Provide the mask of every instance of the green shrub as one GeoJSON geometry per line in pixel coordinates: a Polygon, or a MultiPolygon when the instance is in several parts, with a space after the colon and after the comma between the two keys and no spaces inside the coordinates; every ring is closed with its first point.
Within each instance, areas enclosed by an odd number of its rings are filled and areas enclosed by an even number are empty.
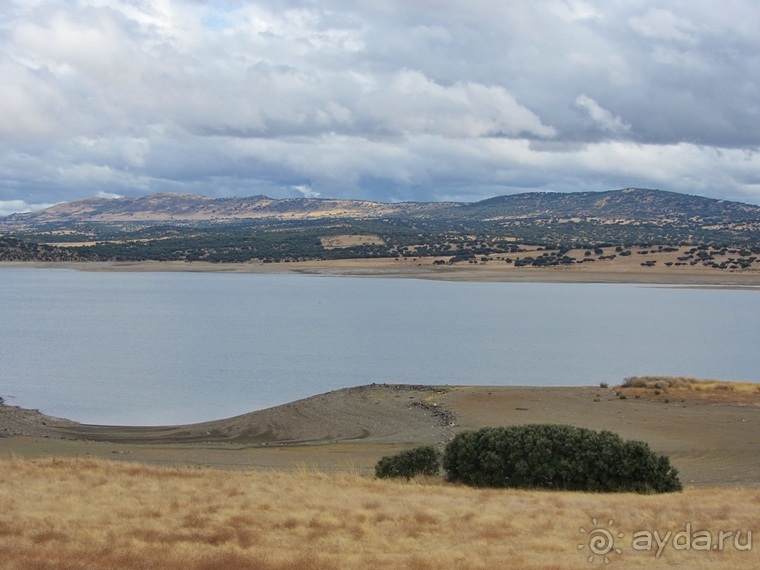
{"type": "Polygon", "coordinates": [[[599,432],[571,426],[555,425],[527,425],[511,427],[491,428],[459,433],[447,446],[443,456],[443,466],[448,480],[478,487],[502,487],[533,488],[604,492],[635,492],[644,493],[681,491],[682,486],[668,458],[653,453],[646,443],[622,440],[618,435],[608,431],[599,432]]]}
{"type": "Polygon", "coordinates": [[[417,475],[438,475],[440,466],[440,454],[433,446],[424,446],[404,451],[391,456],[386,456],[380,459],[375,467],[375,473],[377,478],[394,478],[403,477],[408,480],[417,475]]]}

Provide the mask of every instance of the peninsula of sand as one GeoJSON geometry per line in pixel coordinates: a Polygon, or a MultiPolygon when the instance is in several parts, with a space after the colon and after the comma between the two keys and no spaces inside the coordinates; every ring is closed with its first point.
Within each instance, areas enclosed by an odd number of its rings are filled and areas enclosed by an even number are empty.
{"type": "Polygon", "coordinates": [[[4,404],[0,405],[0,454],[28,457],[69,456],[123,459],[159,464],[288,470],[306,468],[329,472],[350,471],[369,475],[380,457],[421,444],[443,445],[458,431],[483,427],[538,423],[569,424],[592,429],[613,431],[625,438],[645,441],[657,452],[669,455],[685,485],[700,487],[760,487],[760,391],[757,384],[667,379],[657,379],[641,386],[597,387],[569,387],[439,386],[376,384],[342,389],[271,408],[221,420],[181,426],[133,427],[87,425],[4,404]]]}

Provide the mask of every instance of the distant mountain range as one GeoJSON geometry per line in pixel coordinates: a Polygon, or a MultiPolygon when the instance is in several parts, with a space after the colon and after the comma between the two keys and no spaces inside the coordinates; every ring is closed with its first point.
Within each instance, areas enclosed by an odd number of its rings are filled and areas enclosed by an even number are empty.
{"type": "Polygon", "coordinates": [[[159,193],[149,195],[111,199],[103,198],[89,198],[60,204],[35,212],[12,215],[0,220],[0,225],[22,227],[26,229],[44,224],[79,222],[213,222],[221,223],[245,220],[306,220],[331,218],[354,219],[376,219],[391,216],[400,216],[444,212],[460,205],[441,203],[414,203],[392,204],[355,200],[302,198],[298,199],[274,199],[264,196],[217,198],[191,194],[171,193],[159,193]]]}
{"type": "Polygon", "coordinates": [[[760,206],[651,189],[631,188],[604,192],[554,193],[529,193],[498,197],[462,206],[474,216],[498,215],[506,218],[539,218],[543,217],[588,218],[615,220],[659,220],[733,222],[760,220],[760,206]]]}
{"type": "Polygon", "coordinates": [[[558,193],[527,193],[497,197],[473,203],[436,202],[426,203],[383,203],[355,200],[303,198],[299,199],[272,199],[265,196],[217,198],[189,194],[165,193],[118,199],[89,198],[61,204],[36,212],[11,215],[0,219],[0,230],[34,231],[52,225],[79,223],[180,223],[184,225],[249,221],[273,221],[288,222],[326,220],[429,220],[494,223],[521,220],[589,220],[622,223],[630,222],[695,223],[703,225],[760,222],[760,206],[650,189],[629,188],[604,192],[558,193]]]}

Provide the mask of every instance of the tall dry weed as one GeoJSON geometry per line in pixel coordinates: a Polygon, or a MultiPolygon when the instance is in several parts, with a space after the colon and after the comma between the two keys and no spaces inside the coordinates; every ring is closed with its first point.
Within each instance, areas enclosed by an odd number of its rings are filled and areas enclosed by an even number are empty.
{"type": "Polygon", "coordinates": [[[653,496],[539,492],[508,490],[478,490],[446,484],[439,480],[381,481],[348,474],[248,472],[150,467],[146,465],[88,460],[30,460],[0,459],[0,568],[22,569],[149,568],[159,570],[237,568],[272,570],[388,568],[397,569],[589,568],[588,531],[613,521],[612,529],[626,534],[619,541],[622,553],[607,553],[618,568],[760,568],[758,551],[738,551],[732,547],[716,552],[666,550],[659,556],[630,549],[631,533],[643,529],[680,531],[689,522],[696,529],[760,529],[760,491],[743,489],[688,489],[682,494],[653,496]]]}

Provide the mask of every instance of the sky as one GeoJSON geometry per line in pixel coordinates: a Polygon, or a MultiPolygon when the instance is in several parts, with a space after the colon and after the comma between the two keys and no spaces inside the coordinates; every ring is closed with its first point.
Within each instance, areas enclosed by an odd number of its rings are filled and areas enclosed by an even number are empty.
{"type": "Polygon", "coordinates": [[[652,188],[760,204],[760,4],[754,0],[436,0],[211,0],[0,0],[0,215],[39,209],[56,203],[93,196],[134,196],[158,192],[187,192],[217,197],[243,196],[351,198],[379,201],[474,201],[494,196],[535,191],[599,191],[633,187],[652,188]]]}

